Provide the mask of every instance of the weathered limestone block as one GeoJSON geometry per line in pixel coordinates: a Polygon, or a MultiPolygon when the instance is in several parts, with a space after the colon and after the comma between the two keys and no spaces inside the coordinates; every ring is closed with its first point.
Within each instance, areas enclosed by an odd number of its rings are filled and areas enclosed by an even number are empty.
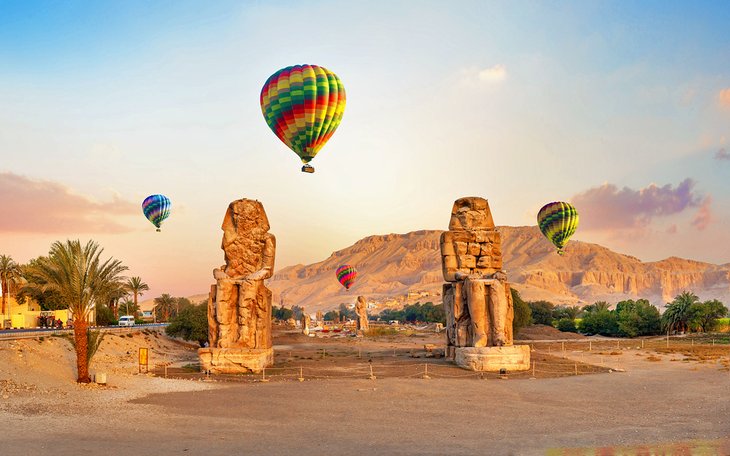
{"type": "Polygon", "coordinates": [[[365,297],[358,295],[355,310],[357,317],[357,331],[364,331],[369,329],[369,325],[367,313],[367,303],[365,297]]]}
{"type": "Polygon", "coordinates": [[[467,347],[455,349],[455,363],[462,368],[474,371],[500,372],[503,368],[506,372],[526,370],[530,368],[530,349],[528,345],[518,345],[514,346],[486,347],[467,347]]]}
{"type": "Polygon", "coordinates": [[[274,363],[274,357],[273,348],[263,349],[217,348],[200,348],[198,353],[201,364],[201,371],[217,374],[226,374],[247,373],[252,372],[256,373],[261,372],[263,368],[270,366],[274,363]]]}
{"type": "Polygon", "coordinates": [[[211,286],[208,305],[209,348],[199,351],[202,367],[206,370],[231,373],[255,371],[273,361],[271,331],[272,293],[263,282],[273,274],[275,251],[275,237],[269,233],[269,223],[261,203],[253,200],[241,199],[231,203],[226,212],[222,226],[223,234],[222,247],[226,264],[214,270],[215,285],[211,286]]]}
{"type": "Polygon", "coordinates": [[[468,269],[472,269],[476,267],[476,257],[469,255],[464,254],[466,255],[461,255],[457,257],[459,263],[459,267],[461,268],[468,269]]]}

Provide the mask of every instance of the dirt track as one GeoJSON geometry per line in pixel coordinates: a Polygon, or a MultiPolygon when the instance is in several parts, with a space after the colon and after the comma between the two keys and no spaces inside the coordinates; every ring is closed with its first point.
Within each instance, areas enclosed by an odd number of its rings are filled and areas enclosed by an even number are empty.
{"type": "Polygon", "coordinates": [[[0,415],[7,437],[0,440],[1,455],[104,453],[124,455],[197,454],[519,454],[571,454],[560,449],[607,447],[626,452],[625,445],[640,445],[650,449],[663,448],[667,454],[693,454],[682,447],[707,448],[703,454],[730,454],[730,409],[730,374],[721,360],[682,360],[678,353],[666,355],[649,351],[627,350],[616,352],[566,352],[566,356],[609,364],[627,371],[536,380],[420,379],[342,379],[248,383],[208,383],[130,376],[105,389],[70,387],[67,406],[61,410],[51,396],[40,396],[30,401],[8,399],[18,407],[4,408],[0,415]],[[163,381],[180,391],[144,396],[144,388],[161,391],[163,381]]]}

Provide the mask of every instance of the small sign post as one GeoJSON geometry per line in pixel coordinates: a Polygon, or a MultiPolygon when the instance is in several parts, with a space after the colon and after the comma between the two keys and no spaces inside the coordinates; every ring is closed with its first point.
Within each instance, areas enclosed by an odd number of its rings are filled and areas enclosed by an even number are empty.
{"type": "Polygon", "coordinates": [[[144,373],[148,373],[148,348],[139,348],[139,373],[142,373],[143,366],[144,368],[144,373]]]}

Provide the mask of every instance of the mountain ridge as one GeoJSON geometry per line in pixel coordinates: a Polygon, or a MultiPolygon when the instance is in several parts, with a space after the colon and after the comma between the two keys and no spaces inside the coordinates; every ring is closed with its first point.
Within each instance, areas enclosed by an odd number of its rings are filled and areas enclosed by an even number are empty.
{"type": "MultiPolygon", "coordinates": [[[[554,248],[534,226],[511,227],[501,226],[503,261],[509,279],[527,300],[543,299],[562,304],[586,304],[601,300],[612,302],[629,298],[645,298],[660,307],[682,291],[691,290],[703,299],[718,299],[727,301],[730,296],[730,263],[719,265],[673,256],[655,262],[644,262],[633,256],[615,252],[598,244],[579,241],[569,241],[564,257],[557,255],[554,248]]],[[[335,251],[326,259],[309,265],[298,264],[278,269],[268,283],[273,292],[275,305],[300,305],[311,311],[331,309],[342,303],[352,304],[358,295],[363,295],[380,308],[395,307],[414,302],[441,301],[442,278],[439,239],[442,230],[420,230],[402,234],[391,233],[366,236],[348,247],[335,251]],[[351,264],[357,268],[359,277],[348,292],[336,280],[334,272],[340,264],[351,264]]]]}

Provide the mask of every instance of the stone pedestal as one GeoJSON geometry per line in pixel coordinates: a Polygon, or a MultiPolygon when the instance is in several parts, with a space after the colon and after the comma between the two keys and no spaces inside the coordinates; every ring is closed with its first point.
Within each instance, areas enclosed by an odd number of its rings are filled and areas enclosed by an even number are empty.
{"type": "Polygon", "coordinates": [[[481,372],[498,372],[504,368],[507,372],[527,370],[530,368],[530,349],[528,345],[515,345],[513,346],[475,347],[465,347],[455,348],[455,361],[458,366],[469,370],[481,372]]]}
{"type": "Polygon", "coordinates": [[[227,348],[200,348],[198,352],[201,365],[201,371],[209,371],[216,374],[260,373],[264,367],[266,367],[274,364],[274,357],[273,348],[261,349],[227,348]]]}

